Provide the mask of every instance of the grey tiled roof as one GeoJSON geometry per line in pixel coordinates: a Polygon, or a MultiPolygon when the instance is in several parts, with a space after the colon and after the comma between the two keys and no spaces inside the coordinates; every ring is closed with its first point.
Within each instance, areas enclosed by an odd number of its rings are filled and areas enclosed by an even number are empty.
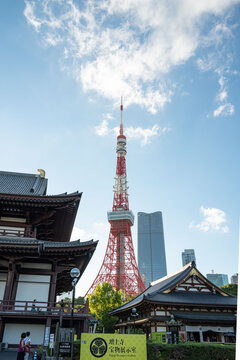
{"type": "Polygon", "coordinates": [[[200,320],[205,321],[203,320],[212,321],[223,321],[232,322],[236,321],[236,317],[234,314],[228,313],[220,313],[212,312],[214,313],[206,312],[207,313],[201,312],[192,312],[194,311],[188,312],[178,312],[172,311],[171,313],[173,314],[176,319],[196,320],[200,320]]]}
{"type": "MultiPolygon", "coordinates": [[[[175,273],[171,274],[151,283],[149,287],[135,298],[123,305],[117,309],[115,310],[121,310],[126,308],[132,307],[143,301],[144,298],[147,298],[152,296],[156,293],[160,293],[171,286],[171,285],[175,283],[185,276],[186,274],[190,272],[192,268],[192,264],[188,264],[175,273]]],[[[114,309],[113,312],[115,311],[114,309]]]]}
{"type": "MultiPolygon", "coordinates": [[[[173,291],[171,289],[187,276],[191,271],[194,267],[198,271],[195,266],[194,262],[188,264],[175,273],[171,274],[151,283],[149,287],[135,298],[118,308],[110,312],[110,314],[113,314],[123,310],[126,310],[138,305],[145,300],[153,302],[169,303],[186,304],[211,304],[226,305],[237,306],[237,299],[234,295],[223,296],[218,293],[214,294],[200,293],[193,293],[173,291]],[[170,292],[165,292],[163,291],[170,289],[170,292]]],[[[210,283],[208,279],[204,279],[209,283],[210,283]]],[[[217,288],[214,284],[213,286],[217,288]]]]}
{"type": "Polygon", "coordinates": [[[146,297],[147,300],[151,301],[164,303],[165,302],[170,303],[181,304],[212,305],[230,305],[237,306],[237,297],[233,296],[225,296],[217,294],[199,293],[194,293],[173,291],[168,293],[157,293],[152,297],[146,297]]]}
{"type": "Polygon", "coordinates": [[[0,171],[0,194],[7,194],[30,195],[45,195],[47,188],[47,179],[40,177],[39,175],[33,174],[18,173],[12,172],[0,171]]]}
{"type": "Polygon", "coordinates": [[[82,247],[97,243],[97,241],[95,241],[91,240],[82,242],[79,240],[72,241],[68,242],[60,242],[48,241],[38,240],[35,238],[27,238],[19,237],[13,236],[15,237],[4,236],[0,236],[0,247],[2,245],[1,244],[16,245],[38,245],[43,244],[45,249],[46,248],[63,248],[82,247]]]}

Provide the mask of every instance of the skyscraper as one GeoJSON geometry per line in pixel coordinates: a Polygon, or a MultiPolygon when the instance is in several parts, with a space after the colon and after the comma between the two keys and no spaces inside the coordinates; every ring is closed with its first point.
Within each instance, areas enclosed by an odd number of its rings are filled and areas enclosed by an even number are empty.
{"type": "Polygon", "coordinates": [[[139,212],[138,215],[138,266],[142,279],[147,287],[149,283],[167,275],[166,261],[165,248],[164,237],[162,215],[161,210],[153,213],[149,213],[139,212]]]}
{"type": "Polygon", "coordinates": [[[237,273],[233,275],[231,277],[231,284],[238,284],[238,273],[237,273]]]}
{"type": "Polygon", "coordinates": [[[196,265],[196,259],[194,249],[185,249],[183,253],[182,251],[182,266],[184,266],[190,262],[194,261],[196,265]]]}
{"type": "Polygon", "coordinates": [[[209,280],[218,287],[227,285],[229,283],[228,279],[228,275],[224,274],[220,274],[214,273],[213,269],[211,274],[206,274],[207,279],[209,280]]]}

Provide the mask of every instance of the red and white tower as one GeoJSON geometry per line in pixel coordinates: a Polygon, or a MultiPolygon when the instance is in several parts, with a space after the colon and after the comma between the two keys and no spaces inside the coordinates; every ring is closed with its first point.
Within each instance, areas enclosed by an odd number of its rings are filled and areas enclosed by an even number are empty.
{"type": "Polygon", "coordinates": [[[116,151],[117,155],[117,164],[114,191],[114,195],[112,211],[108,213],[108,220],[111,226],[110,231],[107,248],[103,262],[98,274],[89,290],[87,294],[91,294],[95,289],[97,285],[108,281],[116,290],[122,290],[124,294],[135,295],[145,290],[145,286],[141,278],[136,261],[133,245],[131,231],[131,227],[134,223],[134,217],[133,212],[129,210],[127,178],[126,173],[126,162],[125,158],[126,154],[126,137],[123,133],[123,125],[122,118],[123,106],[121,100],[120,125],[119,135],[117,137],[117,147],[116,151]]]}

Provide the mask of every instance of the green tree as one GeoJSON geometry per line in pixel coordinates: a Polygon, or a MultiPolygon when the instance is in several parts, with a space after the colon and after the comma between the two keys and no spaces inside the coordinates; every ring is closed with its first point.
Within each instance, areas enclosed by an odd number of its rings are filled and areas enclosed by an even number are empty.
{"type": "Polygon", "coordinates": [[[109,282],[107,282],[102,284],[103,285],[98,284],[93,294],[89,295],[88,300],[89,298],[89,308],[92,315],[94,312],[99,323],[98,328],[101,332],[104,326],[104,331],[107,333],[114,333],[114,326],[118,320],[118,316],[108,316],[108,312],[122,305],[123,301],[122,291],[116,291],[109,282]]]}
{"type": "Polygon", "coordinates": [[[75,304],[78,305],[84,305],[85,304],[84,297],[78,296],[80,297],[75,298],[75,304]]]}
{"type": "Polygon", "coordinates": [[[237,296],[238,286],[237,284],[228,284],[224,286],[219,287],[230,294],[235,295],[237,296]]]}

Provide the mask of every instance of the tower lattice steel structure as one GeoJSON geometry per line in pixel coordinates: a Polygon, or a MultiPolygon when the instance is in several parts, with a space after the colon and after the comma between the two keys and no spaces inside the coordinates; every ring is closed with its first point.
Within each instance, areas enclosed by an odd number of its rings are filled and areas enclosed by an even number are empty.
{"type": "Polygon", "coordinates": [[[116,151],[117,155],[117,164],[114,191],[114,195],[112,211],[108,213],[108,220],[111,226],[110,231],[107,248],[103,262],[98,274],[89,290],[88,290],[87,294],[91,294],[95,289],[97,284],[101,284],[104,282],[108,282],[117,290],[122,290],[124,294],[135,295],[143,291],[145,287],[138,269],[133,246],[131,231],[131,227],[134,223],[134,217],[133,212],[129,210],[128,193],[126,170],[126,162],[125,158],[126,154],[126,137],[123,132],[122,114],[123,110],[123,106],[121,101],[120,114],[120,129],[119,134],[117,137],[117,147],[116,151]]]}

